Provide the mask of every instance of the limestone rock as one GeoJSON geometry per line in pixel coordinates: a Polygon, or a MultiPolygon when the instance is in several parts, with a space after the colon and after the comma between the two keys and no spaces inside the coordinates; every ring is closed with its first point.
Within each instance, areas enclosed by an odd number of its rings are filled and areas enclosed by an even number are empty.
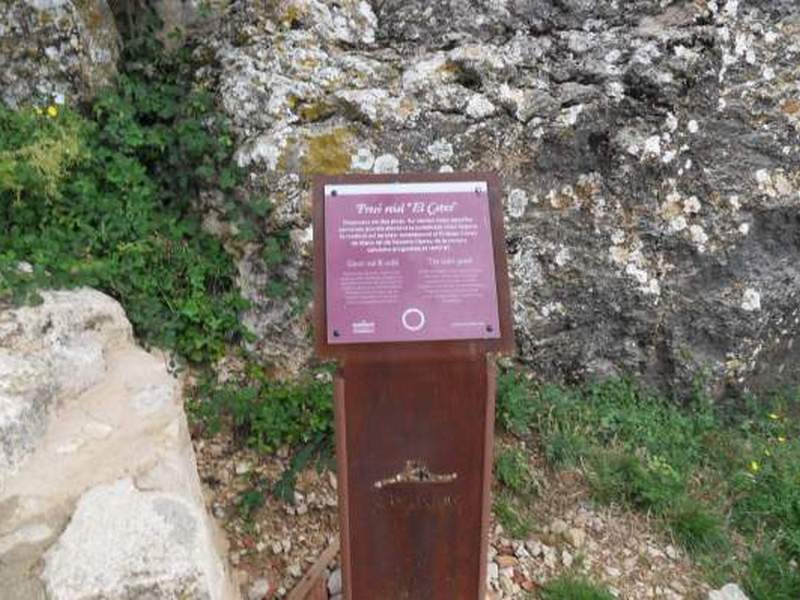
{"type": "Polygon", "coordinates": [[[271,588],[268,580],[264,578],[259,578],[251,584],[248,594],[248,600],[264,600],[269,593],[271,588]]]}
{"type": "Polygon", "coordinates": [[[34,450],[38,440],[45,431],[53,395],[54,382],[45,362],[38,360],[23,360],[0,347],[0,491],[8,476],[17,470],[19,463],[34,450]]]}
{"type": "Polygon", "coordinates": [[[341,568],[336,568],[330,575],[327,581],[327,587],[329,595],[333,596],[342,593],[343,586],[342,577],[342,572],[341,568]]]}
{"type": "Polygon", "coordinates": [[[131,327],[118,303],[97,291],[84,289],[66,292],[45,292],[40,305],[0,312],[0,428],[3,438],[0,460],[0,590],[10,598],[67,599],[148,597],[153,599],[202,598],[225,600],[236,598],[225,567],[223,538],[207,515],[182,404],[181,383],[168,372],[166,357],[145,352],[132,342],[131,327]]]}
{"type": "Polygon", "coordinates": [[[218,57],[219,71],[206,77],[235,126],[240,162],[253,174],[246,189],[254,198],[268,194],[275,206],[269,225],[301,240],[284,266],[265,265],[258,247],[221,234],[239,257],[240,282],[253,306],[246,318],[256,334],[255,350],[286,371],[301,370],[310,356],[308,310],[301,294],[287,302],[267,296],[265,283],[278,275],[301,291],[310,276],[308,192],[312,172],[491,170],[500,173],[507,198],[507,228],[518,357],[546,380],[591,378],[626,372],[686,391],[702,372],[712,393],[797,382],[800,375],[800,266],[796,229],[800,212],[800,107],[795,87],[800,59],[797,23],[788,2],[746,7],[737,1],[666,3],[654,0],[610,1],[440,2],[388,0],[382,3],[301,1],[271,7],[247,0],[225,15],[217,31],[200,42],[218,57]]]}
{"type": "Polygon", "coordinates": [[[721,589],[709,591],[708,600],[748,600],[747,595],[741,590],[737,584],[731,583],[724,585],[721,589]]]}
{"type": "Polygon", "coordinates": [[[0,4],[0,100],[13,107],[29,102],[73,101],[89,99],[101,87],[109,83],[115,72],[120,49],[120,38],[107,0],[10,0],[0,4]]]}
{"type": "Polygon", "coordinates": [[[82,496],[66,530],[45,556],[44,580],[49,598],[53,600],[73,600],[85,598],[121,599],[146,596],[156,598],[223,598],[224,572],[205,524],[202,509],[176,494],[139,491],[128,478],[113,484],[94,487],[82,496]]]}
{"type": "Polygon", "coordinates": [[[124,344],[130,344],[132,339],[131,327],[118,303],[106,296],[89,288],[70,292],[47,291],[42,293],[43,303],[36,307],[27,307],[0,313],[0,492],[5,480],[16,471],[23,458],[35,449],[38,440],[45,432],[49,416],[57,396],[75,396],[99,382],[106,375],[105,353],[124,344]]]}
{"type": "MultiPolygon", "coordinates": [[[[162,26],[162,37],[165,43],[169,43],[169,34],[177,30],[184,32],[191,31],[197,25],[203,21],[204,5],[208,12],[212,11],[217,3],[208,2],[204,3],[200,0],[154,0],[150,4],[159,16],[162,26]]],[[[136,10],[136,3],[129,3],[132,10],[136,10]]]]}

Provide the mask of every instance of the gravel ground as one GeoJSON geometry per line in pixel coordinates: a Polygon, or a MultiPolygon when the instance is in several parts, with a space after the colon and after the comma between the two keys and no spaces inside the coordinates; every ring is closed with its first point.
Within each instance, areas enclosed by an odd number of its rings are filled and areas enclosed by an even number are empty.
{"type": "MultiPolygon", "coordinates": [[[[580,573],[608,587],[615,596],[628,600],[645,599],[690,600],[707,598],[710,588],[687,555],[643,516],[614,507],[598,506],[590,500],[587,482],[579,471],[552,472],[544,468],[542,458],[528,451],[533,471],[538,476],[540,491],[530,507],[532,531],[526,539],[510,539],[499,523],[492,522],[491,533],[488,598],[495,600],[537,598],[536,590],[553,577],[566,573],[580,573]]],[[[211,511],[227,533],[230,543],[229,559],[246,598],[256,600],[283,598],[337,535],[336,476],[331,470],[306,469],[298,476],[294,506],[265,493],[262,504],[246,515],[240,501],[248,491],[276,481],[288,464],[288,451],[282,450],[268,456],[237,448],[224,433],[214,438],[194,440],[199,469],[211,511]]],[[[334,599],[340,588],[340,572],[332,564],[329,585],[334,599]]],[[[511,440],[502,440],[503,445],[516,444],[511,440]]]]}

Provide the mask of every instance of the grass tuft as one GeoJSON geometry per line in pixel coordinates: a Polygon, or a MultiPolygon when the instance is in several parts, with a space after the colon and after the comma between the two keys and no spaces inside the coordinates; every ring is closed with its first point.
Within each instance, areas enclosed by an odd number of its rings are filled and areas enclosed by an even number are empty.
{"type": "Polygon", "coordinates": [[[501,524],[507,535],[513,539],[523,539],[527,538],[532,529],[532,524],[524,503],[521,502],[511,494],[506,491],[501,491],[496,497],[494,503],[494,513],[497,521],[501,524]]]}
{"type": "Polygon", "coordinates": [[[667,525],[669,529],[679,543],[693,553],[708,553],[723,549],[728,545],[722,518],[700,502],[691,499],[687,499],[670,510],[667,516],[667,525]]]}
{"type": "Polygon", "coordinates": [[[768,546],[753,553],[748,564],[744,580],[746,589],[751,600],[797,600],[800,596],[800,574],[796,565],[788,564],[782,552],[774,547],[768,546]]]}
{"type": "Polygon", "coordinates": [[[563,576],[547,583],[541,590],[541,596],[543,600],[613,600],[614,596],[606,589],[585,579],[568,576],[563,576]]]}
{"type": "Polygon", "coordinates": [[[663,512],[674,500],[685,491],[685,482],[679,473],[674,470],[671,465],[658,457],[643,459],[635,455],[613,450],[598,452],[591,462],[590,481],[597,498],[605,502],[617,502],[646,511],[663,512]]]}
{"type": "Polygon", "coordinates": [[[530,467],[528,458],[521,450],[513,448],[507,448],[498,453],[495,462],[495,473],[498,481],[504,486],[514,493],[521,496],[529,497],[535,494],[536,490],[536,482],[530,467]]]}

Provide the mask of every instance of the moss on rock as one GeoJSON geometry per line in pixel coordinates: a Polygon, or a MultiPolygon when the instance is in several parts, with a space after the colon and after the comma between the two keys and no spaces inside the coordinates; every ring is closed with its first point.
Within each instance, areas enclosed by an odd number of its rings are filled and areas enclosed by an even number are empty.
{"type": "Polygon", "coordinates": [[[349,168],[353,135],[351,130],[346,127],[340,127],[327,132],[307,138],[307,149],[302,161],[302,171],[306,174],[340,174],[346,172],[349,168]]]}

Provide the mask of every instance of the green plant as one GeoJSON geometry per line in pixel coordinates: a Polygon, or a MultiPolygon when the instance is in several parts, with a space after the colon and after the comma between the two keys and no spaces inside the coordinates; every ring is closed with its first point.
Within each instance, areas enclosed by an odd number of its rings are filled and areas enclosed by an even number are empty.
{"type": "Polygon", "coordinates": [[[236,503],[238,514],[245,521],[251,521],[256,511],[264,505],[266,500],[266,496],[263,490],[263,482],[261,482],[242,492],[238,497],[236,503]]]}
{"type": "Polygon", "coordinates": [[[245,425],[249,430],[248,442],[252,445],[265,449],[274,448],[277,442],[292,444],[311,441],[321,435],[326,436],[330,433],[332,422],[332,393],[330,385],[316,380],[290,384],[276,383],[265,385],[262,391],[264,402],[254,407],[254,411],[234,414],[238,424],[245,425]]]}
{"type": "Polygon", "coordinates": [[[0,192],[12,192],[14,201],[21,202],[24,192],[31,191],[51,201],[59,196],[59,186],[70,168],[82,159],[85,150],[82,141],[84,123],[74,112],[61,110],[55,104],[44,108],[28,108],[15,112],[5,109],[0,112],[0,130],[4,134],[0,141],[0,192]]]}
{"type": "Polygon", "coordinates": [[[531,528],[530,502],[538,490],[537,483],[529,463],[529,458],[522,450],[512,447],[500,448],[495,458],[494,471],[497,481],[501,487],[495,498],[494,507],[494,513],[498,521],[510,536],[517,539],[526,538],[531,528]]]}
{"type": "Polygon", "coordinates": [[[272,451],[281,446],[304,445],[322,439],[330,439],[332,431],[332,388],[330,382],[309,375],[296,380],[283,382],[270,380],[260,368],[252,364],[248,373],[219,385],[212,377],[205,380],[193,391],[189,405],[192,416],[206,425],[211,433],[218,431],[225,419],[230,421],[237,439],[260,451],[272,451]]]}
{"type": "Polygon", "coordinates": [[[541,596],[543,600],[613,600],[614,596],[607,590],[585,579],[576,577],[569,575],[565,575],[550,581],[541,588],[541,596]]]}
{"type": "Polygon", "coordinates": [[[321,433],[313,440],[298,449],[291,459],[289,465],[272,488],[273,495],[287,503],[294,504],[294,492],[298,474],[307,467],[315,463],[320,467],[331,467],[333,452],[330,436],[325,433],[321,433]]]}
{"type": "Polygon", "coordinates": [[[531,391],[529,382],[517,371],[510,370],[499,374],[497,385],[497,417],[500,424],[507,430],[518,435],[527,432],[532,423],[534,414],[531,398],[531,391]]]}
{"type": "Polygon", "coordinates": [[[783,553],[771,545],[757,550],[751,556],[745,572],[744,583],[747,592],[751,600],[795,600],[800,597],[800,574],[798,567],[787,562],[783,553]]]}
{"type": "Polygon", "coordinates": [[[547,438],[544,449],[546,458],[554,465],[561,467],[577,466],[587,457],[591,455],[592,445],[587,442],[586,438],[578,432],[565,430],[554,430],[547,438]]]}
{"type": "Polygon", "coordinates": [[[723,520],[703,504],[695,500],[688,498],[684,500],[676,502],[674,507],[669,510],[666,516],[667,527],[682,546],[694,553],[703,552],[707,553],[723,549],[727,544],[723,520]]]}
{"type": "Polygon", "coordinates": [[[589,476],[593,489],[598,498],[606,502],[617,501],[642,510],[651,510],[661,514],[671,505],[675,498],[683,496],[686,492],[686,481],[669,464],[657,457],[644,460],[635,455],[617,451],[605,451],[597,453],[591,462],[591,468],[589,476]]]}
{"type": "Polygon", "coordinates": [[[495,460],[495,473],[498,481],[512,492],[521,496],[530,496],[536,491],[535,482],[527,457],[521,450],[513,448],[505,448],[499,452],[495,460]]]}
{"type": "Polygon", "coordinates": [[[232,141],[224,118],[215,110],[210,93],[192,81],[187,49],[167,53],[151,34],[127,43],[125,59],[115,87],[102,91],[92,106],[90,119],[65,106],[13,111],[0,105],[0,302],[29,302],[36,299],[36,289],[90,285],[111,294],[122,303],[137,333],[145,342],[161,346],[194,363],[209,363],[222,355],[226,347],[248,335],[238,317],[247,305],[236,290],[234,265],[218,241],[203,231],[194,203],[200,190],[211,186],[230,191],[238,179],[238,170],[232,160],[232,141]],[[19,268],[24,261],[32,268],[19,268]]]}
{"type": "Polygon", "coordinates": [[[523,506],[521,506],[519,500],[507,492],[501,492],[495,497],[494,506],[494,512],[495,516],[506,532],[511,538],[518,539],[525,539],[531,531],[532,526],[529,515],[523,506]]]}

